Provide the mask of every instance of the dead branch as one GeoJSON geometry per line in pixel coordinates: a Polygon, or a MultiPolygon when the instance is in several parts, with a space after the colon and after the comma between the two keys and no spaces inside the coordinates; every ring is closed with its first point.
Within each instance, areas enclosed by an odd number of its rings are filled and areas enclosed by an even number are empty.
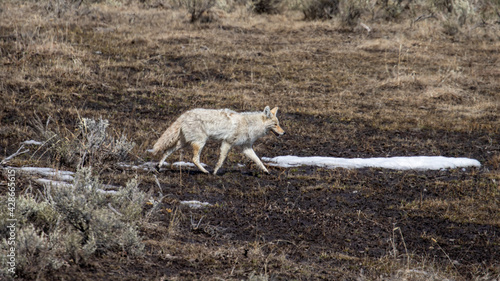
{"type": "Polygon", "coordinates": [[[371,32],[371,28],[365,24],[361,22],[360,24],[363,28],[367,30],[368,34],[369,33],[371,32]]]}
{"type": "Polygon", "coordinates": [[[13,154],[5,158],[0,162],[0,166],[2,166],[9,162],[10,160],[19,155],[29,152],[29,149],[27,149],[23,151],[21,151],[24,147],[24,145],[20,145],[22,146],[13,154]]]}
{"type": "Polygon", "coordinates": [[[425,20],[431,18],[437,19],[437,17],[433,14],[435,13],[430,13],[432,14],[425,15],[421,15],[412,21],[411,25],[412,27],[414,23],[425,20]]]}

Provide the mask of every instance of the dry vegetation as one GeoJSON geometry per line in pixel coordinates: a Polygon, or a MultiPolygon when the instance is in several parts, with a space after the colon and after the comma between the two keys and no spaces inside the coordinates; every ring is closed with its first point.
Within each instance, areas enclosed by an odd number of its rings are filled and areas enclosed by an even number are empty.
{"type": "MultiPolygon", "coordinates": [[[[16,277],[21,280],[380,280],[498,280],[500,276],[500,59],[500,3],[496,1],[437,0],[385,1],[356,0],[238,1],[183,0],[31,1],[6,0],[0,3],[0,159],[15,153],[23,140],[42,140],[43,146],[27,146],[31,150],[0,165],[49,167],[77,172],[71,188],[42,186],[30,174],[17,174],[18,262],[16,277]],[[265,105],[280,106],[281,122],[288,135],[282,138],[266,137],[254,147],[259,156],[286,155],[352,157],[435,155],[478,158],[482,168],[435,171],[349,170],[302,167],[290,169],[270,168],[271,175],[263,175],[236,151],[229,154],[221,176],[206,175],[190,169],[164,169],[160,173],[122,168],[117,162],[138,163],[151,160],[146,151],[179,113],[195,107],[230,108],[239,111],[262,110],[265,105]],[[213,206],[194,210],[178,204],[182,200],[209,201],[213,206]],[[118,194],[100,194],[99,188],[123,186],[118,194]]],[[[212,168],[218,154],[217,144],[210,143],[201,159],[212,168]]],[[[6,238],[6,206],[2,206],[0,232],[6,238]]],[[[3,169],[1,200],[6,199],[7,169],[3,169]]],[[[0,276],[7,279],[3,239],[0,276]]]]}

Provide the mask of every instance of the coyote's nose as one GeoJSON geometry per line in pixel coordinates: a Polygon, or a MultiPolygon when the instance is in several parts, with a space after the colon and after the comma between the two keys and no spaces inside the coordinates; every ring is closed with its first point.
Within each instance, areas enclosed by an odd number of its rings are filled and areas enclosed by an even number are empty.
{"type": "Polygon", "coordinates": [[[280,132],[274,131],[276,130],[271,130],[277,137],[278,135],[278,137],[283,135],[284,134],[286,133],[284,131],[280,132]]]}

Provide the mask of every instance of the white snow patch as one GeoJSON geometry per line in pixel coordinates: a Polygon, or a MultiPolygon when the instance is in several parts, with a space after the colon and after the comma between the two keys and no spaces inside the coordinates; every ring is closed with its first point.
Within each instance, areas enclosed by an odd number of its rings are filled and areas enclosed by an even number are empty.
{"type": "Polygon", "coordinates": [[[20,144],[30,145],[34,145],[39,146],[43,144],[43,142],[32,140],[27,140],[23,142],[20,144]]]}
{"type": "Polygon", "coordinates": [[[97,189],[97,193],[98,192],[105,194],[115,194],[119,191],[115,190],[109,190],[97,189]]]}
{"type": "MultiPolygon", "coordinates": [[[[74,186],[73,184],[65,182],[66,181],[49,180],[49,179],[40,178],[35,180],[35,182],[36,182],[43,185],[47,185],[55,187],[70,188],[74,186]]],[[[115,190],[97,189],[97,192],[105,194],[115,194],[119,191],[115,190]]],[[[110,188],[118,188],[115,186],[106,185],[103,187],[110,188]]]]}
{"type": "Polygon", "coordinates": [[[58,170],[50,168],[34,167],[23,167],[19,168],[9,167],[12,169],[18,170],[31,174],[38,174],[46,177],[50,177],[61,181],[73,181],[74,179],[73,174],[74,176],[74,172],[68,171],[58,170]]]}
{"type": "MultiPolygon", "coordinates": [[[[20,170],[21,171],[30,174],[34,174],[50,178],[51,179],[43,178],[38,178],[34,181],[43,185],[51,185],[49,186],[68,188],[73,186],[72,182],[74,181],[74,172],[42,167],[23,167],[19,168],[13,167],[7,167],[10,169],[20,170]]],[[[104,189],[97,189],[98,192],[106,194],[111,194],[118,193],[116,189],[120,189],[120,186],[107,185],[103,185],[104,189]]]]}
{"type": "Polygon", "coordinates": [[[190,200],[192,201],[180,201],[181,206],[182,205],[186,205],[191,208],[196,209],[205,207],[212,206],[210,203],[206,202],[202,202],[194,200],[190,200]]]}
{"type": "Polygon", "coordinates": [[[34,181],[36,182],[43,185],[48,185],[56,187],[71,187],[74,185],[69,183],[68,183],[64,181],[48,180],[50,179],[39,178],[34,181]]]}
{"type": "MultiPolygon", "coordinates": [[[[178,161],[179,162],[175,162],[171,165],[175,166],[182,167],[191,167],[195,168],[196,166],[195,164],[190,162],[178,161]]],[[[203,167],[207,166],[206,164],[202,163],[200,163],[203,167]]],[[[168,165],[168,163],[167,163],[164,165],[168,165]]]]}
{"type": "Polygon", "coordinates": [[[289,167],[295,167],[303,165],[324,167],[331,168],[346,168],[350,169],[363,168],[382,168],[400,170],[436,170],[461,167],[480,167],[481,165],[478,160],[467,158],[457,158],[438,156],[426,156],[373,158],[354,158],[316,157],[302,157],[287,155],[289,156],[278,156],[273,158],[261,157],[264,161],[268,162],[268,165],[288,168],[289,167]]]}
{"type": "Polygon", "coordinates": [[[154,168],[157,163],[153,162],[145,162],[145,163],[138,165],[133,165],[125,163],[117,163],[116,165],[119,167],[126,169],[138,170],[140,169],[146,171],[150,170],[150,169],[154,168]]]}

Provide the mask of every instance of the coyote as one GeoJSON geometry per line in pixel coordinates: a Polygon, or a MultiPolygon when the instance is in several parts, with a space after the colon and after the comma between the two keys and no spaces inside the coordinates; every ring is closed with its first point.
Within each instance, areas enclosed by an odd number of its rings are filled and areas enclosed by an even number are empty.
{"type": "Polygon", "coordinates": [[[240,113],[227,109],[218,110],[208,109],[196,109],[190,110],[182,114],[163,134],[154,145],[154,149],[150,150],[155,155],[162,151],[166,151],[157,167],[159,169],[163,164],[168,156],[177,150],[182,148],[189,143],[193,149],[193,162],[203,173],[209,173],[200,163],[200,154],[207,140],[210,138],[223,141],[220,150],[220,156],[213,173],[215,175],[222,165],[228,153],[232,146],[241,146],[245,155],[256,163],[259,168],[268,174],[269,172],[255,153],[252,147],[253,143],[259,138],[263,136],[270,130],[278,136],[285,134],[285,131],[280,127],[277,115],[278,107],[271,109],[267,105],[263,112],[248,112],[240,113]]]}

